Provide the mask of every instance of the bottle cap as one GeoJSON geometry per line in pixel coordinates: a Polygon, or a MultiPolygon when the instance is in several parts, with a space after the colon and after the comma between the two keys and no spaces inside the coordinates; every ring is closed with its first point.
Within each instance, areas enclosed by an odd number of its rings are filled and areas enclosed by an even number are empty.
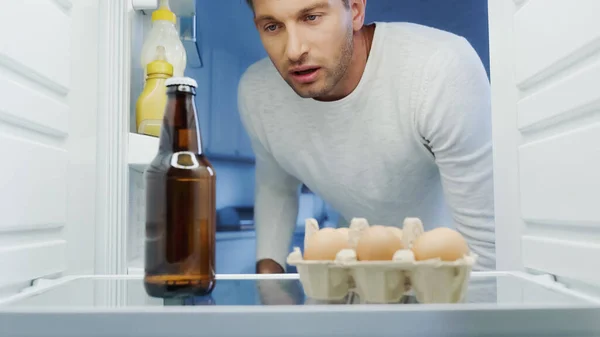
{"type": "Polygon", "coordinates": [[[163,20],[172,22],[174,25],[176,22],[176,16],[170,9],[168,2],[168,0],[161,0],[159,8],[152,13],[152,21],[163,20]]]}
{"type": "Polygon", "coordinates": [[[197,83],[193,78],[187,77],[170,77],[172,78],[168,78],[165,82],[165,86],[182,85],[187,85],[192,87],[197,88],[197,83]]]}
{"type": "Polygon", "coordinates": [[[170,63],[166,61],[166,51],[164,46],[159,45],[156,49],[155,59],[147,65],[147,74],[165,74],[171,76],[173,75],[173,67],[170,63]]]}

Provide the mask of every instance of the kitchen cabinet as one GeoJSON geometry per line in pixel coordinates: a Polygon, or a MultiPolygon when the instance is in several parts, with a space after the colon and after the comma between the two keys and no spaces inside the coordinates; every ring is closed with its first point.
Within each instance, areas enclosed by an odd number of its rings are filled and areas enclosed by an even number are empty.
{"type": "MultiPolygon", "coordinates": [[[[600,332],[600,272],[598,235],[600,212],[596,204],[599,186],[600,157],[592,144],[600,142],[597,103],[600,99],[600,63],[597,42],[600,37],[600,3],[596,0],[488,0],[495,192],[497,272],[473,273],[469,291],[474,293],[480,280],[491,280],[492,290],[476,300],[450,305],[391,305],[375,306],[321,303],[302,297],[292,285],[276,286],[299,275],[219,275],[219,280],[226,280],[212,299],[196,299],[198,306],[146,298],[138,275],[128,275],[130,223],[143,208],[129,190],[153,149],[133,154],[137,147],[156,146],[152,140],[130,134],[132,55],[132,26],[145,15],[133,9],[131,1],[68,0],[14,1],[0,15],[0,89],[4,94],[0,104],[1,204],[0,239],[0,336],[194,336],[204,333],[213,336],[385,336],[401,334],[416,336],[446,335],[451,336],[593,336],[600,332]],[[255,279],[257,283],[248,285],[247,279],[255,279]]],[[[231,59],[236,47],[254,54],[251,43],[240,37],[230,41],[217,34],[213,38],[220,51],[201,49],[203,53],[231,59]]],[[[229,13],[217,8],[205,22],[222,28],[244,8],[240,0],[229,13]]],[[[408,1],[382,1],[387,7],[386,15],[408,1]]],[[[238,69],[241,61],[231,61],[238,69]]],[[[226,109],[230,103],[218,101],[226,109]]]]}
{"type": "Polygon", "coordinates": [[[260,47],[260,41],[251,20],[245,20],[241,18],[252,18],[252,13],[243,2],[232,4],[227,1],[220,1],[198,0],[197,4],[198,8],[198,28],[202,37],[200,42],[202,46],[204,66],[202,71],[190,71],[189,76],[197,75],[205,84],[202,91],[198,91],[197,100],[203,107],[202,114],[207,114],[203,128],[207,130],[205,139],[205,151],[210,158],[234,161],[253,162],[254,156],[249,137],[242,124],[239,116],[237,100],[237,88],[242,75],[248,66],[266,55],[260,47]],[[228,24],[213,24],[214,17],[219,17],[228,24]],[[252,51],[247,47],[252,45],[252,51]]]}
{"type": "Polygon", "coordinates": [[[218,232],[216,238],[216,270],[221,274],[253,274],[255,271],[255,255],[256,239],[254,231],[241,231],[237,232],[218,232]]]}
{"type": "Polygon", "coordinates": [[[210,130],[205,149],[208,156],[212,158],[252,161],[254,156],[248,135],[243,126],[239,115],[237,101],[237,86],[245,68],[240,60],[240,56],[226,50],[214,48],[211,52],[210,66],[212,79],[210,93],[209,122],[208,126],[210,130]]]}
{"type": "Polygon", "coordinates": [[[211,73],[212,83],[210,102],[210,128],[211,132],[207,144],[206,150],[208,154],[228,156],[234,156],[238,150],[238,143],[240,128],[240,124],[235,122],[237,113],[237,100],[235,96],[236,92],[232,90],[235,86],[239,71],[239,62],[237,57],[229,53],[217,49],[212,51],[211,73]]]}
{"type": "MultiPolygon", "coordinates": [[[[256,236],[254,231],[242,231],[238,232],[219,232],[216,236],[216,269],[219,274],[253,274],[255,271],[255,266],[256,262],[255,258],[256,236]]],[[[304,229],[299,229],[293,235],[290,250],[294,247],[301,247],[303,250],[304,234],[304,229]]],[[[287,266],[287,273],[296,273],[296,268],[292,266],[287,266]]]]}

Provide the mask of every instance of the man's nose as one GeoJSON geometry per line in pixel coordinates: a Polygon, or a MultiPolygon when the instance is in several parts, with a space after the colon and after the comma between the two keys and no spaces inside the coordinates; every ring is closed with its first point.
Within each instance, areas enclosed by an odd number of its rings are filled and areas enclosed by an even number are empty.
{"type": "Polygon", "coordinates": [[[303,59],[304,55],[308,52],[307,46],[304,40],[296,30],[292,29],[288,29],[288,35],[287,48],[286,53],[288,58],[292,63],[299,62],[303,59]]]}

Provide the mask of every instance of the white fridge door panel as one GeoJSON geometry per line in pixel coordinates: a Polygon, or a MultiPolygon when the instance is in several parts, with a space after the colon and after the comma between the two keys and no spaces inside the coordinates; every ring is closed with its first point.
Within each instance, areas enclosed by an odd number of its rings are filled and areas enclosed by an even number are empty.
{"type": "Polygon", "coordinates": [[[524,88],[558,74],[562,69],[572,66],[583,58],[592,54],[597,48],[597,40],[600,36],[600,23],[597,19],[597,14],[600,9],[600,2],[593,0],[564,1],[560,0],[532,0],[523,3],[514,14],[513,18],[515,63],[514,73],[517,84],[524,88]]]}
{"type": "Polygon", "coordinates": [[[600,22],[593,16],[600,12],[600,2],[595,0],[567,1],[557,0],[501,1],[489,0],[489,12],[495,185],[497,253],[497,268],[501,270],[533,270],[600,286],[600,262],[594,257],[600,255],[600,208],[597,204],[600,196],[600,146],[600,90],[600,22]]]}
{"type": "Polygon", "coordinates": [[[97,65],[97,4],[95,0],[77,1],[33,1],[11,0],[0,13],[0,148],[0,215],[0,268],[3,272],[0,278],[0,288],[40,277],[67,271],[93,271],[95,186],[97,65]]]}

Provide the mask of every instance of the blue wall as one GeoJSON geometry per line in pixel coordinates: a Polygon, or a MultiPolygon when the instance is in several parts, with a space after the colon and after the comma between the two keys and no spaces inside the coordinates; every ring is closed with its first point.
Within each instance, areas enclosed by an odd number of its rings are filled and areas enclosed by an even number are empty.
{"type": "MultiPolygon", "coordinates": [[[[266,56],[252,21],[252,13],[245,4],[245,0],[197,0],[197,34],[200,42],[204,68],[200,69],[188,69],[187,75],[195,78],[199,84],[197,99],[197,104],[200,114],[205,143],[226,142],[232,137],[240,137],[238,142],[248,142],[235,110],[237,80],[245,68],[257,60],[266,56]],[[215,69],[214,64],[221,68],[226,65],[214,61],[214,55],[225,56],[235,61],[226,63],[228,69],[215,69]],[[220,83],[217,88],[215,76],[220,73],[228,73],[231,83],[220,83]],[[216,111],[216,104],[222,104],[222,100],[230,103],[225,107],[228,111],[216,111]],[[218,129],[219,125],[228,125],[223,129],[218,129]],[[216,117],[222,119],[215,124],[216,117]],[[218,131],[220,137],[214,137],[218,131]]],[[[463,36],[475,47],[489,75],[488,27],[487,20],[487,1],[483,0],[368,0],[367,5],[367,21],[405,21],[423,24],[450,31],[463,36]]],[[[217,173],[217,208],[232,205],[252,205],[254,186],[254,164],[235,160],[212,159],[217,173]]]]}

